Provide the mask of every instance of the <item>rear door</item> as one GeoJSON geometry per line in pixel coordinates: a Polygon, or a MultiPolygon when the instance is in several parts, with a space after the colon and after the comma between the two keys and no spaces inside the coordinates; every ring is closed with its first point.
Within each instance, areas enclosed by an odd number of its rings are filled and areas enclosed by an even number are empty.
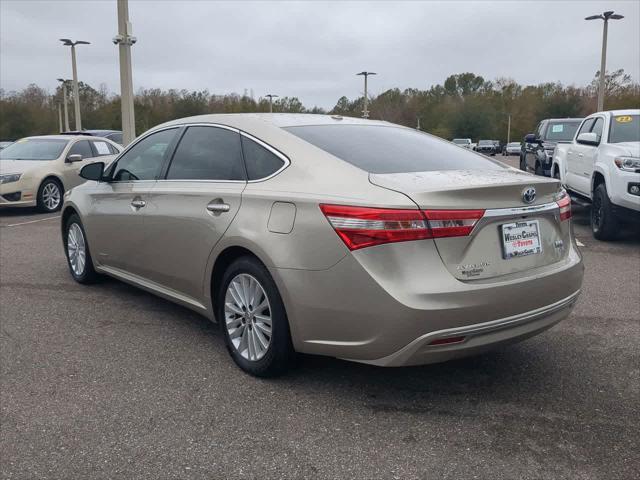
{"type": "Polygon", "coordinates": [[[91,194],[91,209],[86,218],[88,225],[87,231],[92,235],[91,241],[93,258],[101,265],[143,277],[146,268],[143,259],[148,237],[144,227],[144,218],[147,211],[154,208],[150,201],[150,192],[162,170],[163,166],[174,146],[179,128],[170,128],[153,133],[141,139],[122,154],[108,170],[106,174],[112,180],[97,183],[91,194]]]}
{"type": "Polygon", "coordinates": [[[145,227],[147,235],[144,254],[145,276],[154,282],[197,301],[203,298],[204,277],[209,256],[213,248],[225,232],[240,208],[242,193],[246,185],[246,176],[242,156],[240,132],[224,126],[193,125],[186,128],[172,158],[164,170],[163,178],[154,185],[150,200],[153,208],[148,210],[145,227]]]}

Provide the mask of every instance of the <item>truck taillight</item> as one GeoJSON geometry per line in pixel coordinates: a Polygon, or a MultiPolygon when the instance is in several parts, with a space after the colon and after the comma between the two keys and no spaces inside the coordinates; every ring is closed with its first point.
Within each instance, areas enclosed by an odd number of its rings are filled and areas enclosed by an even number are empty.
{"type": "Polygon", "coordinates": [[[354,250],[381,244],[426,239],[469,235],[478,221],[484,215],[484,210],[428,210],[392,209],[321,204],[320,208],[323,213],[336,232],[350,250],[354,250]]]}
{"type": "Polygon", "coordinates": [[[564,221],[570,219],[572,215],[571,208],[571,200],[569,195],[565,194],[561,199],[556,202],[559,208],[559,216],[561,221],[564,221]]]}

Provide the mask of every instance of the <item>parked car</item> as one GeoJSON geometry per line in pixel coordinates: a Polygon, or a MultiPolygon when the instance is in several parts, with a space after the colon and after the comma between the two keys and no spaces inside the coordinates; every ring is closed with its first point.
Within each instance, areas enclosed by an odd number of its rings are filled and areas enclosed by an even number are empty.
{"type": "Polygon", "coordinates": [[[493,140],[479,140],[479,141],[475,150],[480,153],[482,153],[488,155],[495,155],[496,153],[495,144],[493,140]]]}
{"type": "Polygon", "coordinates": [[[0,141],[0,150],[4,149],[5,148],[15,142],[11,141],[0,141]]]}
{"type": "Polygon", "coordinates": [[[123,140],[123,135],[121,131],[115,130],[82,130],[78,131],[61,132],[62,135],[78,135],[95,136],[99,137],[106,138],[122,146],[123,140]]]}
{"type": "Polygon", "coordinates": [[[582,120],[581,118],[568,118],[566,119],[546,119],[541,121],[538,126],[535,133],[526,135],[522,147],[520,157],[520,169],[524,171],[533,171],[536,175],[547,176],[551,176],[551,168],[553,155],[555,147],[560,143],[566,143],[571,141],[576,131],[582,120]]]}
{"type": "Polygon", "coordinates": [[[519,142],[511,142],[507,144],[506,144],[503,150],[503,155],[507,156],[514,155],[519,155],[521,150],[521,143],[519,142]]]}
{"type": "Polygon", "coordinates": [[[88,164],[98,160],[108,164],[122,150],[121,146],[107,139],[101,138],[89,139],[85,136],[48,135],[23,138],[0,151],[0,207],[22,207],[37,206],[42,212],[54,212],[62,206],[64,192],[84,181],[78,175],[81,168],[88,164]]]}
{"type": "Polygon", "coordinates": [[[612,240],[617,236],[620,221],[640,222],[640,109],[598,112],[588,116],[581,124],[572,142],[557,146],[553,161],[553,175],[563,183],[568,191],[579,201],[591,202],[591,227],[594,237],[601,240],[612,240]]]}
{"type": "Polygon", "coordinates": [[[583,272],[581,257],[572,235],[570,201],[556,180],[531,177],[427,134],[387,122],[319,115],[287,114],[202,115],[168,122],[138,137],[106,170],[100,162],[82,168],[81,175],[89,181],[69,192],[61,216],[63,241],[71,275],[80,283],[92,282],[100,272],[144,288],[218,321],[231,356],[240,367],[253,375],[272,375],[285,370],[295,352],[327,355],[371,364],[391,366],[423,364],[481,352],[492,346],[522,340],[546,329],[567,316],[580,291],[583,272]]]}
{"type": "Polygon", "coordinates": [[[502,143],[499,141],[501,140],[493,140],[494,144],[494,148],[495,154],[501,153],[503,148],[502,143]]]}
{"type": "Polygon", "coordinates": [[[473,145],[471,139],[469,138],[455,138],[452,140],[452,144],[453,143],[464,148],[471,149],[472,149],[473,145]]]}

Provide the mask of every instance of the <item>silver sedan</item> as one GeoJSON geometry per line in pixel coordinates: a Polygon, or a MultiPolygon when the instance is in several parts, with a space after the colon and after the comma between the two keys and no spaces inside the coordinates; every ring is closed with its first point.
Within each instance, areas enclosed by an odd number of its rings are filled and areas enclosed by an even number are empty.
{"type": "Polygon", "coordinates": [[[556,180],[530,175],[430,135],[389,123],[336,116],[272,114],[202,115],[157,126],[134,141],[106,170],[99,162],[85,167],[80,174],[89,181],[65,194],[62,218],[62,235],[71,274],[79,283],[89,283],[104,273],[190,308],[221,324],[228,350],[237,364],[251,374],[265,376],[284,372],[297,352],[326,355],[383,366],[424,364],[476,353],[540,333],[568,315],[581,289],[583,265],[570,228],[570,201],[556,180]]]}

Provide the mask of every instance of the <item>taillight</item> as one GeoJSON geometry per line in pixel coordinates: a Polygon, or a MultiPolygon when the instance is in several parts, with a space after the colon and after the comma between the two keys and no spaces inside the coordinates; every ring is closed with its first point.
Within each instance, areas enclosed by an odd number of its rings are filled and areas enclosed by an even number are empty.
{"type": "Polygon", "coordinates": [[[426,239],[469,235],[478,221],[484,215],[484,210],[429,210],[425,211],[402,209],[391,209],[320,204],[320,208],[334,229],[350,250],[358,249],[381,244],[426,239]]]}
{"type": "Polygon", "coordinates": [[[561,221],[567,220],[571,218],[572,214],[571,209],[571,200],[569,195],[565,194],[566,195],[556,202],[559,208],[559,216],[561,221]]]}
{"type": "Polygon", "coordinates": [[[478,221],[484,214],[484,210],[425,210],[424,213],[428,221],[432,234],[434,238],[465,236],[470,234],[478,221]]]}
{"type": "Polygon", "coordinates": [[[376,208],[321,204],[320,208],[334,229],[350,250],[354,250],[380,244],[431,238],[423,214],[418,210],[382,209],[376,208]]]}

